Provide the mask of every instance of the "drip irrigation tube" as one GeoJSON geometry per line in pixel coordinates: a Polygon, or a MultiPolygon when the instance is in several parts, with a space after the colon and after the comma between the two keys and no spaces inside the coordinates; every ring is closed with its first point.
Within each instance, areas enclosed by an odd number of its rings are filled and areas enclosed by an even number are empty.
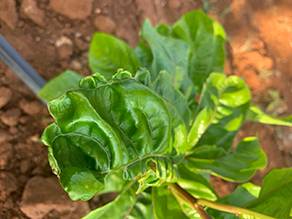
{"type": "MultiPolygon", "coordinates": [[[[46,83],[46,81],[30,66],[14,48],[6,41],[4,37],[0,34],[0,60],[2,60],[10,69],[14,71],[14,72],[30,89],[33,93],[37,95],[40,90],[46,83]]],[[[42,99],[41,100],[45,103],[47,102],[46,101],[42,99]]]]}

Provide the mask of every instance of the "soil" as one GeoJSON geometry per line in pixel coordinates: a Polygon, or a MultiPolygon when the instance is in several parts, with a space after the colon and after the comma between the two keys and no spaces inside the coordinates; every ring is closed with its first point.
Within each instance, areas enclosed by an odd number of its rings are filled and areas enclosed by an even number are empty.
{"type": "MultiPolygon", "coordinates": [[[[135,47],[139,38],[138,33],[144,19],[149,18],[154,25],[162,22],[171,24],[188,11],[203,8],[201,0],[91,0],[82,1],[74,0],[0,0],[0,32],[12,45],[36,70],[45,80],[49,80],[68,68],[84,75],[91,74],[87,65],[88,47],[92,34],[97,31],[102,31],[115,35],[135,47]]],[[[72,202],[67,196],[52,173],[47,160],[47,149],[39,140],[44,129],[52,120],[49,115],[47,109],[10,69],[0,62],[0,218],[47,218],[79,218],[85,215],[90,209],[109,201],[113,196],[94,197],[90,202],[72,202]]],[[[233,74],[241,76],[250,86],[253,96],[253,103],[276,116],[292,115],[292,61],[292,2],[288,0],[222,0],[218,1],[211,7],[205,8],[210,16],[216,19],[224,26],[229,40],[226,46],[228,54],[224,72],[229,75],[233,74]]],[[[237,140],[257,133],[263,149],[267,154],[269,162],[266,168],[257,172],[251,181],[260,185],[263,176],[272,168],[278,168],[291,166],[292,140],[291,128],[285,127],[277,127],[246,122],[238,135],[237,140]]],[[[234,190],[236,185],[217,178],[212,178],[212,182],[220,195],[225,195],[234,190]]]]}

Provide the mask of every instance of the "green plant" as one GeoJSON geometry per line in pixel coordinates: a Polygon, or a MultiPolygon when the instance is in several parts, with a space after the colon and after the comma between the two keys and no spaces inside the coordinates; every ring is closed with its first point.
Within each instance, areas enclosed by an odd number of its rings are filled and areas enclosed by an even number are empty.
{"type": "Polygon", "coordinates": [[[49,110],[56,122],[47,127],[41,139],[49,148],[49,161],[54,173],[58,175],[62,186],[73,200],[88,200],[96,194],[111,192],[119,192],[117,198],[108,204],[89,213],[85,218],[217,218],[291,218],[292,198],[292,168],[274,169],[264,177],[262,188],[247,182],[241,185],[231,194],[220,198],[209,182],[210,174],[235,182],[245,182],[258,170],[266,166],[266,157],[259,144],[257,137],[249,137],[240,141],[233,152],[233,139],[246,119],[267,124],[291,126],[290,117],[279,119],[267,115],[250,103],[250,92],[244,81],[238,77],[232,76],[228,77],[221,73],[223,69],[225,56],[224,48],[225,34],[221,26],[200,11],[193,11],[185,15],[171,27],[162,23],[154,28],[147,19],[140,33],[141,39],[135,51],[120,40],[106,34],[98,33],[93,36],[89,54],[89,64],[92,72],[98,72],[89,77],[84,77],[68,70],[44,86],[39,96],[52,101],[48,104],[49,110]],[[60,92],[54,92],[57,86],[60,92]]]}

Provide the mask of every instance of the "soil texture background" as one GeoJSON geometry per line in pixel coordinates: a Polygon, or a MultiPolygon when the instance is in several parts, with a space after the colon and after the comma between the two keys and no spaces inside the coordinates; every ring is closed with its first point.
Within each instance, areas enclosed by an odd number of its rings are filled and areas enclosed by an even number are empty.
{"type": "MultiPolygon", "coordinates": [[[[140,28],[145,18],[149,18],[153,25],[160,23],[172,24],[186,12],[197,9],[205,10],[213,18],[219,21],[225,28],[228,38],[226,45],[227,57],[225,68],[225,74],[241,76],[249,85],[253,95],[253,103],[270,114],[277,116],[292,115],[292,0],[286,0],[175,0],[35,0],[0,0],[0,32],[9,42],[33,67],[47,81],[69,68],[85,76],[90,74],[87,62],[89,43],[94,32],[99,31],[108,33],[120,38],[134,48],[138,41],[140,28]]],[[[15,74],[0,61],[0,218],[5,219],[31,218],[36,219],[80,218],[93,209],[111,200],[114,196],[97,196],[88,202],[73,202],[62,189],[56,177],[52,173],[47,160],[47,148],[38,140],[47,125],[52,122],[46,107],[21,81],[15,74]]],[[[257,172],[251,181],[259,186],[263,176],[272,168],[288,167],[292,165],[292,129],[287,127],[277,127],[246,122],[238,135],[236,141],[248,136],[252,136],[257,132],[262,147],[268,157],[268,164],[266,168],[257,172]]],[[[237,185],[212,177],[211,182],[221,196],[228,194],[234,190],[237,185]]]]}

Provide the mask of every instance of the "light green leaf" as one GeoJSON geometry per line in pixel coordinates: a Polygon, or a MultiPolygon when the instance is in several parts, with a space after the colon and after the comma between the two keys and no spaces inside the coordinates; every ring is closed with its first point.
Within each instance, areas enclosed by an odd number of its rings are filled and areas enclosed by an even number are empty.
{"type": "Polygon", "coordinates": [[[121,40],[109,35],[102,33],[96,33],[93,37],[91,43],[89,53],[89,65],[92,72],[94,73],[98,72],[108,79],[113,75],[114,75],[119,68],[122,68],[131,72],[136,72],[140,65],[137,57],[132,49],[125,43],[121,40]]]}
{"type": "MultiPolygon", "coordinates": [[[[48,127],[42,137],[44,143],[49,146],[50,154],[53,166],[60,178],[62,186],[74,200],[80,199],[85,200],[103,189],[104,178],[109,174],[122,170],[123,179],[130,180],[138,178],[144,190],[147,186],[153,185],[157,186],[166,181],[170,181],[178,176],[174,167],[176,154],[171,154],[173,151],[172,146],[179,153],[186,150],[186,136],[181,132],[181,136],[173,135],[178,124],[173,124],[171,111],[174,107],[154,91],[132,78],[129,72],[120,71],[108,82],[103,76],[96,74],[81,80],[79,84],[80,88],[66,93],[60,98],[49,103],[49,110],[57,124],[48,127]],[[90,192],[86,186],[88,173],[90,174],[91,185],[90,192]],[[157,169],[151,169],[151,165],[155,165],[157,169]],[[75,185],[70,186],[69,182],[75,185]]],[[[181,124],[185,126],[182,120],[181,124]]]]}
{"type": "Polygon", "coordinates": [[[197,198],[202,198],[215,201],[218,197],[218,196],[216,192],[209,182],[201,175],[195,170],[190,170],[187,165],[181,163],[178,167],[178,171],[180,176],[177,181],[178,184],[184,189],[192,195],[197,198]]]}
{"type": "Polygon", "coordinates": [[[154,214],[156,218],[157,219],[186,219],[188,218],[183,212],[180,205],[179,204],[175,197],[172,193],[166,186],[161,186],[163,187],[153,187],[152,190],[152,201],[154,209],[154,214]]]}
{"type": "Polygon", "coordinates": [[[224,46],[225,38],[225,33],[223,29],[220,24],[210,18],[200,10],[196,10],[186,14],[173,25],[173,33],[174,37],[178,38],[185,41],[190,49],[189,61],[188,68],[188,74],[192,81],[195,86],[196,90],[200,93],[203,84],[211,72],[222,72],[224,68],[225,56],[224,46]]]}
{"type": "Polygon", "coordinates": [[[38,94],[38,97],[40,97],[48,101],[50,101],[59,97],[63,94],[68,90],[70,89],[77,88],[79,80],[83,78],[84,76],[78,74],[72,71],[68,70],[67,70],[54,78],[50,81],[42,88],[38,94]]]}
{"type": "Polygon", "coordinates": [[[284,168],[282,169],[273,169],[263,178],[262,188],[260,193],[259,198],[251,202],[244,206],[246,208],[250,210],[254,211],[270,216],[277,218],[286,219],[291,219],[292,217],[292,168],[284,168]]]}
{"type": "Polygon", "coordinates": [[[292,120],[291,116],[289,117],[278,118],[271,116],[268,115],[261,111],[257,106],[253,105],[251,105],[249,109],[247,114],[246,119],[249,120],[256,122],[259,122],[265,124],[275,125],[292,126],[292,120]]]}
{"type": "Polygon", "coordinates": [[[228,151],[232,145],[235,136],[245,119],[245,116],[249,107],[250,101],[250,92],[246,84],[239,78],[235,76],[226,77],[225,75],[217,73],[212,73],[207,80],[206,84],[204,86],[201,97],[198,110],[198,114],[188,135],[188,142],[191,146],[210,145],[215,145],[222,148],[226,151],[228,151]]]}
{"type": "Polygon", "coordinates": [[[214,146],[202,146],[198,147],[193,150],[192,154],[189,154],[186,158],[190,167],[192,168],[211,171],[212,174],[217,175],[227,180],[239,182],[243,182],[249,179],[254,173],[257,169],[261,169],[265,167],[267,161],[265,153],[261,149],[257,137],[248,137],[241,141],[237,146],[235,152],[231,152],[227,153],[221,148],[214,146]]]}

